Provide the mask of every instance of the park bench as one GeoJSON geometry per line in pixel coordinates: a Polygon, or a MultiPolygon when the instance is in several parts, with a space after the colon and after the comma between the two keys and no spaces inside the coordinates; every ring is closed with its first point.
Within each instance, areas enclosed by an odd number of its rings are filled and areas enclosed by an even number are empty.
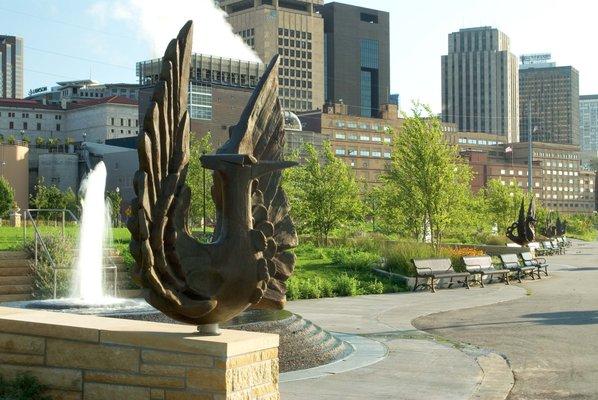
{"type": "Polygon", "coordinates": [[[557,253],[557,252],[550,241],[543,241],[542,243],[541,241],[542,248],[544,252],[544,255],[553,255],[557,253]]]}
{"type": "Polygon", "coordinates": [[[495,269],[490,256],[464,256],[463,259],[466,269],[472,276],[480,274],[480,281],[481,287],[485,287],[483,281],[485,276],[489,277],[488,283],[491,283],[495,275],[496,276],[507,285],[509,284],[509,278],[510,270],[506,269],[495,269]]]}
{"type": "Polygon", "coordinates": [[[552,247],[553,251],[554,249],[555,254],[564,254],[565,252],[565,248],[560,246],[556,240],[555,239],[551,239],[549,242],[552,247]]]}
{"type": "Polygon", "coordinates": [[[542,247],[540,243],[538,242],[530,242],[527,246],[536,256],[540,256],[547,255],[548,251],[542,247]]]}
{"type": "Polygon", "coordinates": [[[517,254],[500,254],[499,257],[502,263],[503,268],[515,273],[518,282],[522,282],[521,278],[528,274],[532,279],[535,279],[534,274],[536,271],[536,266],[521,266],[517,254]]]}
{"type": "Polygon", "coordinates": [[[558,237],[556,238],[552,241],[557,243],[556,244],[562,252],[562,254],[565,254],[566,252],[566,248],[567,246],[563,238],[562,237],[558,237]]]}
{"type": "Polygon", "coordinates": [[[520,254],[520,255],[523,262],[525,266],[531,266],[536,267],[537,271],[538,278],[541,278],[540,272],[544,272],[545,276],[548,276],[547,267],[548,269],[548,264],[544,258],[534,257],[531,252],[524,252],[520,254]]]}
{"type": "Polygon", "coordinates": [[[456,272],[453,268],[450,259],[413,259],[412,262],[416,270],[414,290],[415,292],[419,287],[428,288],[434,293],[436,292],[436,281],[443,278],[450,278],[449,289],[455,283],[461,284],[469,289],[468,277],[471,275],[467,272],[456,272]],[[452,280],[461,278],[463,279],[455,282],[452,280]],[[420,279],[424,279],[423,283],[419,283],[420,279]]]}

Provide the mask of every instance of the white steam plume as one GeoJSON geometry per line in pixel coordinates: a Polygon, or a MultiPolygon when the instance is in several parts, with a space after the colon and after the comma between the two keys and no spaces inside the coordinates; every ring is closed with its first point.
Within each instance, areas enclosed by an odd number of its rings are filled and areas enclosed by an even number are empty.
{"type": "Polygon", "coordinates": [[[146,40],[151,47],[153,58],[161,57],[170,40],[175,37],[182,26],[190,19],[194,21],[193,52],[222,57],[257,62],[262,62],[252,49],[245,44],[241,37],[235,34],[226,20],[226,14],[211,0],[128,0],[124,1],[114,1],[112,9],[113,17],[133,24],[142,38],[146,40]]]}

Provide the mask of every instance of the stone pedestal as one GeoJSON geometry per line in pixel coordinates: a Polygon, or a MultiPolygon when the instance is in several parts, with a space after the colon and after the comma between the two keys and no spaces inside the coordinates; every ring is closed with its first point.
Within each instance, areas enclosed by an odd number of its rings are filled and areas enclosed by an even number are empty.
{"type": "Polygon", "coordinates": [[[0,307],[0,374],[9,379],[20,372],[28,371],[51,389],[50,394],[54,399],[67,400],[224,400],[249,399],[272,400],[279,399],[278,382],[278,335],[228,330],[223,330],[220,336],[203,337],[196,335],[196,328],[189,326],[117,319],[0,307]]]}
{"type": "Polygon", "coordinates": [[[21,214],[18,212],[11,212],[10,215],[10,226],[13,227],[21,227],[21,214]]]}

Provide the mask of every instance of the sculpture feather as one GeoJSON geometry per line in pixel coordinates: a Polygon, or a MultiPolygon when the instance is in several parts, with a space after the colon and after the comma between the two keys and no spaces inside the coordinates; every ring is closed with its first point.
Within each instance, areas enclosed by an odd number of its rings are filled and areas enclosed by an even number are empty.
{"type": "Polygon", "coordinates": [[[187,101],[190,72],[192,25],[190,20],[167,48],[163,60],[161,73],[144,121],[144,131],[140,138],[138,148],[140,170],[135,174],[134,185],[137,198],[133,200],[133,213],[127,224],[132,234],[130,249],[136,261],[135,277],[143,288],[148,302],[174,319],[195,324],[212,324],[228,320],[244,310],[251,304],[256,304],[282,307],[285,297],[284,281],[291,275],[294,265],[294,255],[287,250],[296,245],[297,236],[289,214],[288,202],[280,186],[281,170],[295,164],[281,160],[284,141],[283,116],[278,98],[277,75],[278,58],[272,60],[254,92],[238,124],[231,129],[229,141],[214,155],[201,156],[203,166],[215,171],[212,192],[217,211],[217,223],[212,243],[202,244],[191,235],[187,225],[191,191],[185,184],[189,154],[189,119],[187,101]]]}

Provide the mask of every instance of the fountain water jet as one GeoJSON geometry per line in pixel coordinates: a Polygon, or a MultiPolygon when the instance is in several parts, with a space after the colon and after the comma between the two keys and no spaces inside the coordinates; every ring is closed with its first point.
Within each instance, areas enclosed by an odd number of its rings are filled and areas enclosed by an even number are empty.
{"type": "Polygon", "coordinates": [[[105,302],[103,271],[104,247],[107,231],[106,227],[109,226],[110,217],[104,194],[107,174],[104,162],[99,162],[81,184],[82,202],[82,210],[80,226],[79,247],[79,252],[76,263],[74,291],[72,297],[79,299],[86,303],[92,303],[96,304],[105,302]]]}

